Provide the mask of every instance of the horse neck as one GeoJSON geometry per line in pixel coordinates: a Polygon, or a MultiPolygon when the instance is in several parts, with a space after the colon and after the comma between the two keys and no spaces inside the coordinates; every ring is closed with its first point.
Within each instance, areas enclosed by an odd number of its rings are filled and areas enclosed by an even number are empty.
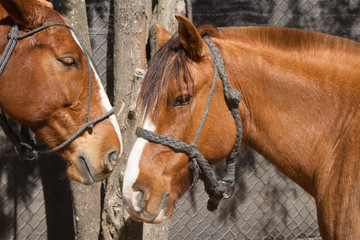
{"type": "MultiPolygon", "coordinates": [[[[354,125],[359,123],[354,122],[354,117],[357,113],[356,109],[352,108],[354,99],[348,98],[337,89],[344,90],[344,80],[351,82],[351,76],[356,80],[351,74],[339,75],[338,72],[344,72],[345,66],[338,66],[334,70],[335,64],[331,65],[335,61],[341,59],[318,59],[323,53],[316,54],[312,57],[307,57],[300,52],[288,52],[261,47],[251,48],[240,41],[228,40],[218,40],[218,44],[222,51],[226,69],[229,75],[230,81],[234,87],[241,91],[243,98],[239,106],[243,125],[244,137],[243,142],[256,150],[311,194],[315,191],[312,187],[317,168],[326,155],[330,158],[325,160],[331,165],[331,155],[334,161],[336,155],[334,151],[341,137],[351,130],[344,128],[349,122],[354,125]],[[337,82],[332,80],[341,79],[337,82]]],[[[353,66],[347,66],[350,70],[353,66]]],[[[360,72],[354,75],[360,76],[360,72]]],[[[359,63],[353,62],[354,66],[359,63]]]]}

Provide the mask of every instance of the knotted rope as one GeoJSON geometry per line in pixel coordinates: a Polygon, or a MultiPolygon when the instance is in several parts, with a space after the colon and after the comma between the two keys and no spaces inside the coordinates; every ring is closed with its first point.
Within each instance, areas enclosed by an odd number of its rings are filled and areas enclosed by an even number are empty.
{"type": "Polygon", "coordinates": [[[70,143],[87,129],[93,128],[95,124],[102,121],[110,116],[116,112],[116,108],[114,107],[104,114],[96,118],[97,119],[90,120],[91,102],[91,64],[92,60],[89,53],[81,41],[78,35],[74,29],[70,26],[66,24],[62,23],[53,23],[46,25],[40,27],[34,30],[27,32],[22,35],[18,35],[19,29],[18,24],[14,23],[12,30],[10,34],[8,34],[8,43],[5,48],[4,52],[0,59],[0,75],[1,75],[15,47],[18,40],[25,38],[41,31],[52,26],[63,26],[69,28],[78,40],[78,43],[82,49],[85,55],[87,61],[88,75],[88,96],[87,117],[86,124],[77,131],[69,138],[59,145],[51,149],[44,149],[38,150],[33,141],[28,137],[20,137],[12,130],[7,122],[7,118],[3,112],[0,113],[0,125],[3,129],[5,133],[9,138],[15,146],[15,150],[25,159],[36,159],[40,153],[50,153],[55,152],[61,149],[70,143]]]}
{"type": "Polygon", "coordinates": [[[161,144],[170,148],[176,152],[181,152],[187,154],[190,161],[190,166],[194,169],[195,177],[192,187],[196,183],[199,173],[202,175],[206,191],[209,196],[207,207],[210,212],[216,210],[221,199],[229,197],[233,191],[235,179],[235,171],[236,159],[241,142],[242,136],[242,129],[240,115],[238,109],[238,105],[241,99],[241,95],[239,91],[232,89],[227,76],[221,54],[215,43],[207,36],[203,38],[209,47],[214,67],[214,76],[209,96],[198,131],[192,143],[188,144],[179,140],[152,132],[142,128],[137,128],[136,133],[138,137],[141,137],[151,142],[161,144]],[[237,138],[230,155],[226,160],[226,174],[222,180],[217,179],[209,163],[202,154],[198,151],[196,143],[201,133],[209,110],[212,97],[215,89],[216,81],[218,74],[223,83],[223,87],[226,103],[235,121],[237,132],[237,138]]]}

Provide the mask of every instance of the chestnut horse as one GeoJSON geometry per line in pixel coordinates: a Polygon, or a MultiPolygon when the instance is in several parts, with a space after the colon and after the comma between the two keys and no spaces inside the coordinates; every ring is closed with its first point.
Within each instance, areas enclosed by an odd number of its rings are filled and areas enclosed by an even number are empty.
{"type": "Polygon", "coordinates": [[[91,63],[88,54],[62,16],[52,8],[52,4],[43,0],[0,0],[0,53],[3,57],[9,55],[8,59],[2,62],[4,67],[0,77],[0,107],[5,114],[28,128],[67,161],[67,174],[69,178],[85,184],[89,184],[104,179],[111,173],[121,154],[121,137],[119,127],[114,115],[110,116],[113,112],[112,108],[98,76],[91,63]],[[15,48],[9,52],[8,48],[10,41],[15,42],[15,48]]]}
{"type": "MultiPolygon", "coordinates": [[[[178,33],[171,37],[166,30],[158,26],[158,42],[161,47],[150,63],[139,97],[139,107],[142,127],[149,132],[189,144],[194,140],[205,110],[215,70],[206,38],[210,38],[220,50],[231,87],[242,93],[242,100],[236,108],[240,112],[243,134],[242,143],[250,146],[261,154],[315,198],[317,207],[319,228],[323,239],[357,239],[360,235],[360,188],[358,184],[360,172],[360,135],[357,129],[360,124],[360,44],[346,39],[307,31],[269,27],[233,27],[216,30],[211,27],[196,28],[189,20],[181,16],[176,16],[178,23],[178,33]]],[[[196,175],[189,164],[190,157],[181,150],[159,144],[152,138],[145,139],[138,137],[129,156],[123,182],[123,198],[130,215],[136,220],[154,223],[160,222],[172,215],[175,202],[191,185],[196,175]]],[[[238,137],[234,121],[225,99],[222,81],[217,81],[206,120],[196,144],[197,148],[211,164],[228,157],[238,137]]]]}

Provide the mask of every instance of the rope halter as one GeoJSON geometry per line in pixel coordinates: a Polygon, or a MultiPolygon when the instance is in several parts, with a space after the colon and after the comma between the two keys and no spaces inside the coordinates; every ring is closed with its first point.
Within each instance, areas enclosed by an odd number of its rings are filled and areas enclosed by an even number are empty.
{"type": "Polygon", "coordinates": [[[51,149],[39,149],[29,137],[20,137],[11,129],[3,112],[0,113],[0,125],[15,147],[16,152],[24,159],[30,160],[37,159],[40,153],[50,153],[55,152],[63,148],[75,139],[81,134],[88,129],[93,128],[95,124],[102,121],[110,116],[115,112],[116,108],[114,107],[104,114],[90,121],[91,95],[91,57],[89,53],[84,46],[73,27],[63,23],[53,23],[46,25],[40,27],[34,30],[27,32],[22,35],[18,35],[19,29],[18,25],[19,24],[15,23],[10,34],[8,34],[8,42],[3,54],[0,60],[0,75],[1,75],[15,47],[18,40],[22,39],[37,33],[43,30],[52,26],[63,26],[70,29],[77,39],[79,44],[83,51],[86,57],[87,62],[88,74],[88,95],[87,118],[86,124],[85,124],[69,138],[59,145],[51,149]],[[25,142],[22,138],[26,138],[25,142]]]}
{"type": "Polygon", "coordinates": [[[233,89],[230,84],[224,67],[224,63],[220,52],[215,43],[207,36],[203,37],[209,47],[212,61],[214,66],[214,76],[210,92],[202,119],[196,135],[192,143],[188,144],[179,140],[166,136],[141,128],[137,128],[136,133],[138,137],[141,137],[149,141],[166,146],[177,152],[181,152],[187,154],[190,162],[190,167],[195,171],[195,178],[191,187],[192,189],[195,185],[200,173],[204,182],[206,192],[209,196],[207,207],[209,211],[213,211],[217,209],[219,203],[223,198],[227,198],[232,194],[235,180],[235,171],[236,159],[241,142],[242,136],[242,129],[240,115],[238,109],[238,105],[241,99],[241,95],[240,92],[233,89]],[[215,88],[217,76],[219,76],[223,83],[223,87],[226,103],[235,121],[237,132],[237,137],[230,156],[226,160],[226,173],[223,179],[217,179],[209,163],[198,149],[196,144],[204,125],[210,106],[211,101],[215,88]]]}

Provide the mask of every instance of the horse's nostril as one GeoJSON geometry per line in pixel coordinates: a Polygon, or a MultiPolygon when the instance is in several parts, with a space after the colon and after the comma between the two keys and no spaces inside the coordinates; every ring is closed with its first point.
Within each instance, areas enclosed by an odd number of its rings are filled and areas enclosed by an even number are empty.
{"type": "Polygon", "coordinates": [[[117,163],[119,159],[118,156],[118,151],[113,151],[109,153],[106,158],[105,163],[109,170],[112,171],[117,163]]]}
{"type": "Polygon", "coordinates": [[[144,197],[145,197],[144,191],[140,190],[135,192],[134,191],[133,205],[133,209],[138,213],[142,213],[144,209],[145,205],[144,197]]]}
{"type": "Polygon", "coordinates": [[[138,202],[143,202],[144,198],[144,191],[140,190],[136,192],[136,199],[134,199],[138,202]]]}

